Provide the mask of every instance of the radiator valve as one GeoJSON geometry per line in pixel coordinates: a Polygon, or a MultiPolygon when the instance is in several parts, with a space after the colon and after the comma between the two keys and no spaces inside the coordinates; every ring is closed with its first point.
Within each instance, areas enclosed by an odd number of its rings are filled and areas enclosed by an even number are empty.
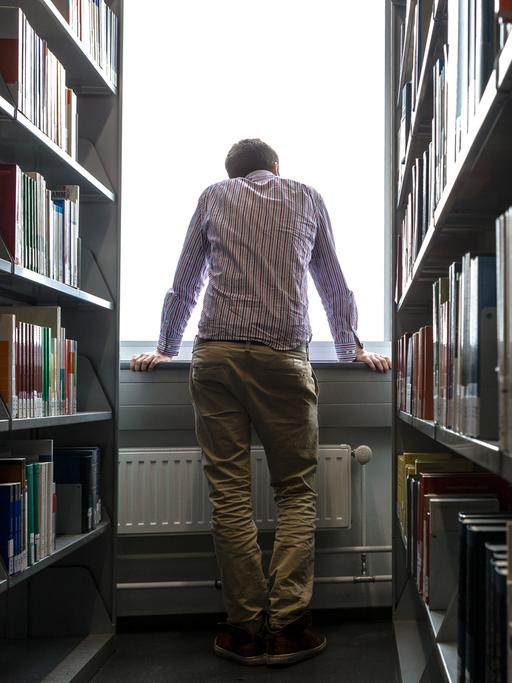
{"type": "Polygon", "coordinates": [[[352,451],[352,454],[357,460],[361,465],[365,465],[371,460],[372,456],[372,451],[370,447],[366,445],[359,445],[356,449],[352,451]]]}

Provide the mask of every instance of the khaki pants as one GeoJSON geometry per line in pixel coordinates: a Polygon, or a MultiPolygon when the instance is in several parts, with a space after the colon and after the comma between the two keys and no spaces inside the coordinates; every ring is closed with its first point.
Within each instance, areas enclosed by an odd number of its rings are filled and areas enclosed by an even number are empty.
{"type": "Polygon", "coordinates": [[[316,494],[314,483],[318,453],[318,422],[317,413],[318,385],[305,352],[293,351],[281,352],[262,345],[217,341],[196,343],[191,364],[190,385],[196,420],[196,435],[203,454],[204,470],[209,483],[211,504],[213,508],[212,526],[225,603],[230,623],[245,625],[250,631],[261,619],[263,609],[268,611],[271,628],[280,628],[301,615],[311,601],[313,582],[316,494]],[[265,450],[278,510],[278,518],[268,584],[263,573],[261,551],[257,541],[257,529],[252,517],[250,461],[251,423],[255,429],[265,450]]]}

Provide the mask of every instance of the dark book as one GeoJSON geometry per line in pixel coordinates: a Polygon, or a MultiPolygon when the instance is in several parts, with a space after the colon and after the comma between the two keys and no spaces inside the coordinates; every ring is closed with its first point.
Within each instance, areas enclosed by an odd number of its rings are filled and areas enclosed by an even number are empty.
{"type": "Polygon", "coordinates": [[[14,574],[15,531],[16,484],[12,483],[0,483],[0,554],[4,563],[7,574],[10,575],[14,574]]]}
{"type": "Polygon", "coordinates": [[[466,418],[465,431],[470,436],[492,440],[497,439],[499,434],[498,421],[498,383],[496,370],[497,362],[496,287],[496,258],[492,256],[474,256],[470,263],[470,312],[466,380],[466,418]]]}
{"type": "Polygon", "coordinates": [[[93,529],[101,522],[102,517],[101,510],[102,506],[101,499],[101,448],[97,446],[55,446],[54,450],[56,457],[69,457],[81,455],[90,455],[93,460],[93,467],[94,479],[93,490],[92,494],[93,498],[93,529]]]}
{"type": "Polygon", "coordinates": [[[486,587],[485,542],[501,543],[506,541],[506,522],[492,526],[486,525],[468,525],[466,532],[466,582],[465,586],[466,596],[466,650],[465,669],[466,681],[477,683],[485,680],[485,654],[487,649],[485,641],[486,587]]]}
{"type": "Polygon", "coordinates": [[[446,426],[450,428],[454,428],[454,398],[456,389],[455,384],[456,374],[455,370],[459,361],[458,356],[458,308],[457,304],[458,300],[458,296],[459,276],[462,264],[458,262],[454,262],[450,265],[448,278],[449,282],[448,288],[449,314],[448,351],[447,406],[447,411],[446,426]]]}
{"type": "Polygon", "coordinates": [[[486,595],[485,636],[485,679],[486,683],[494,683],[497,678],[495,670],[496,644],[497,635],[496,628],[496,613],[497,605],[495,599],[495,576],[494,572],[496,565],[496,560],[504,560],[507,565],[507,546],[485,542],[485,548],[486,595]]]}
{"type": "Polygon", "coordinates": [[[507,683],[507,664],[508,650],[507,627],[507,591],[508,563],[504,562],[494,561],[494,565],[493,598],[495,607],[494,612],[494,635],[493,646],[491,654],[492,658],[491,678],[488,683],[507,683]]]}
{"type": "MultiPolygon", "coordinates": [[[[68,455],[63,454],[59,455],[54,451],[54,468],[55,480],[57,491],[57,507],[58,505],[59,489],[60,485],[75,484],[80,484],[82,488],[82,534],[91,531],[94,527],[94,517],[95,495],[96,480],[95,463],[93,458],[90,454],[68,455]]],[[[59,527],[56,533],[60,533],[59,527]]]]}
{"type": "Polygon", "coordinates": [[[457,679],[458,683],[465,683],[466,655],[466,617],[467,613],[466,594],[467,556],[466,548],[467,542],[467,538],[466,534],[467,528],[471,525],[485,526],[492,527],[499,523],[505,528],[507,521],[512,520],[512,513],[501,512],[499,513],[459,513],[459,585],[457,610],[458,614],[457,643],[457,650],[458,668],[457,679]]]}

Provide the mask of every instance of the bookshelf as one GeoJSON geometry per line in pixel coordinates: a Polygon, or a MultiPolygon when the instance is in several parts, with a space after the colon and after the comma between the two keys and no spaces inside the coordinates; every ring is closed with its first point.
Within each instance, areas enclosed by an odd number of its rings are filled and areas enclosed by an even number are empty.
{"type": "MultiPolygon", "coordinates": [[[[495,253],[495,220],[512,206],[512,191],[506,180],[512,152],[512,35],[508,36],[493,61],[489,76],[467,121],[467,131],[463,129],[456,155],[450,152],[449,122],[447,132],[446,179],[414,256],[409,275],[395,292],[393,311],[393,336],[395,348],[401,336],[433,323],[433,284],[441,277],[446,277],[451,263],[460,260],[465,253],[495,253]]],[[[453,84],[453,58],[450,66],[450,9],[455,4],[450,0],[391,0],[388,4],[390,36],[391,90],[389,94],[392,112],[390,124],[392,144],[391,152],[393,172],[388,196],[392,207],[393,261],[394,278],[398,277],[401,255],[399,245],[409,194],[413,192],[413,168],[432,138],[436,61],[443,56],[443,45],[448,45],[448,60],[444,70],[448,83],[448,102],[453,84]],[[417,69],[417,84],[415,106],[411,108],[406,147],[400,139],[403,118],[402,105],[404,86],[412,79],[417,11],[429,4],[428,26],[424,28],[422,51],[417,69]]],[[[446,610],[431,610],[421,596],[407,568],[407,550],[400,525],[397,507],[397,471],[395,466],[393,481],[393,603],[395,635],[403,683],[434,681],[457,682],[457,593],[446,610]]],[[[445,426],[434,419],[423,419],[399,408],[399,390],[394,386],[393,450],[395,454],[406,452],[451,452],[512,483],[512,456],[497,440],[474,437],[445,426]]],[[[447,103],[447,121],[450,116],[450,107],[447,103]]]]}
{"type": "MultiPolygon", "coordinates": [[[[49,185],[79,185],[80,191],[81,283],[78,289],[16,264],[0,240],[0,305],[60,305],[67,337],[78,341],[78,412],[70,415],[13,419],[0,403],[0,429],[2,440],[51,439],[58,445],[102,447],[101,475],[102,521],[89,533],[59,535],[55,552],[18,574],[9,575],[0,559],[0,679],[23,683],[29,680],[88,681],[114,649],[115,631],[115,571],[117,515],[117,439],[119,363],[119,306],[121,174],[121,80],[113,84],[87,51],[51,0],[4,0],[0,5],[21,8],[37,35],[47,41],[49,48],[66,69],[67,85],[77,93],[78,149],[76,160],[52,141],[16,107],[4,82],[0,76],[0,164],[18,164],[23,170],[41,173],[49,185]]],[[[123,0],[106,0],[120,21],[118,51],[121,64],[123,0]]]]}

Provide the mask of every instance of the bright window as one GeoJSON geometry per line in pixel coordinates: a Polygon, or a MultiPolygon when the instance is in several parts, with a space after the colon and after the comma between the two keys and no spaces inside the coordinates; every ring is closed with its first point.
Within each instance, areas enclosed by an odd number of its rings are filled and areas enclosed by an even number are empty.
{"type": "MultiPolygon", "coordinates": [[[[258,137],[269,143],[280,156],[280,174],[312,185],[322,194],[331,217],[340,261],[349,286],[354,291],[359,310],[359,331],[362,340],[384,339],[384,1],[366,1],[362,17],[360,4],[322,0],[262,0],[252,4],[237,0],[189,0],[180,3],[163,0],[125,3],[123,95],[123,206],[121,339],[126,340],[157,339],[164,294],[171,284],[182,243],[198,198],[205,187],[226,177],[223,163],[230,146],[241,138],[258,137]]],[[[313,283],[309,282],[310,315],[314,340],[332,340],[325,314],[313,283]]],[[[200,300],[183,339],[194,338],[202,305],[200,300]]]]}

